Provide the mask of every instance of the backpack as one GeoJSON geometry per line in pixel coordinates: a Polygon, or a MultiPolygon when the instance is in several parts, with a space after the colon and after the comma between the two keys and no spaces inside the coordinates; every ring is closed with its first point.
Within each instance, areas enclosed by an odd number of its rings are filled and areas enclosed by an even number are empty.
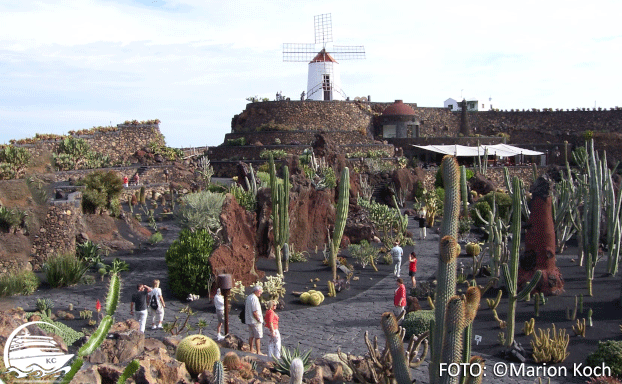
{"type": "Polygon", "coordinates": [[[159,307],[158,300],[157,302],[157,297],[156,295],[152,295],[150,302],[150,304],[149,304],[152,309],[157,310],[159,307]]]}
{"type": "Polygon", "coordinates": [[[240,320],[243,324],[247,324],[245,322],[245,306],[244,306],[241,311],[239,315],[240,320]]]}

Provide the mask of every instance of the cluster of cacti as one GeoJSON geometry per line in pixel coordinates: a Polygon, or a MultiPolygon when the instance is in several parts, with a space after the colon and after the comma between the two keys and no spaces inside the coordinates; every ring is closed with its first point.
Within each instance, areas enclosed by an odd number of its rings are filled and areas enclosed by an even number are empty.
{"type": "Polygon", "coordinates": [[[551,329],[549,328],[545,331],[542,329],[538,329],[538,333],[534,333],[531,343],[533,350],[533,358],[536,363],[551,363],[555,364],[564,361],[569,354],[570,353],[566,351],[569,343],[569,337],[564,329],[560,329],[559,332],[556,331],[555,324],[552,324],[552,336],[551,333],[551,329]]]}
{"type": "Polygon", "coordinates": [[[291,363],[290,366],[290,384],[302,384],[302,380],[304,372],[304,366],[303,361],[299,358],[294,358],[291,363]]]}
{"type": "Polygon", "coordinates": [[[205,370],[209,370],[213,368],[214,362],[220,360],[220,348],[212,339],[204,335],[192,335],[186,337],[178,344],[176,352],[176,359],[179,361],[184,362],[189,373],[197,375],[205,370]]]}
{"type": "Polygon", "coordinates": [[[276,172],[273,155],[269,155],[269,169],[272,206],[273,233],[276,258],[277,274],[283,275],[283,267],[281,253],[283,246],[289,242],[289,193],[290,189],[289,170],[287,166],[283,166],[283,183],[278,182],[276,172]]]}
{"type": "Polygon", "coordinates": [[[496,308],[497,308],[500,302],[502,295],[502,290],[498,290],[495,299],[486,299],[486,302],[489,308],[496,312],[496,308]]]}
{"type": "Polygon", "coordinates": [[[314,290],[310,290],[307,292],[303,292],[300,296],[300,300],[302,304],[305,304],[313,306],[317,306],[321,304],[324,300],[324,296],[321,291],[314,290]]]}
{"type": "Polygon", "coordinates": [[[525,321],[523,329],[523,333],[527,336],[534,333],[535,321],[534,317],[533,319],[532,317],[529,321],[525,321]]]}
{"type": "Polygon", "coordinates": [[[508,237],[510,226],[508,223],[510,217],[500,217],[499,210],[496,200],[497,193],[492,193],[493,199],[487,219],[483,218],[478,208],[472,209],[475,214],[484,225],[482,228],[487,235],[487,242],[493,269],[493,277],[500,277],[500,268],[503,261],[507,259],[509,253],[506,245],[508,242],[508,237]]]}
{"type": "MultiPolygon", "coordinates": [[[[521,211],[524,217],[528,219],[530,212],[527,196],[528,198],[527,192],[526,194],[522,188],[520,191],[515,190],[512,184],[512,182],[509,176],[509,171],[507,167],[503,167],[504,177],[506,188],[509,195],[519,194],[519,198],[522,200],[521,207],[521,211]]],[[[536,168],[534,168],[534,176],[536,176],[536,168]]],[[[534,180],[535,182],[535,177],[534,180]]]]}
{"type": "Polygon", "coordinates": [[[339,186],[337,207],[333,235],[331,238],[329,233],[330,254],[329,261],[332,270],[333,280],[337,280],[337,255],[347,220],[349,203],[349,191],[350,185],[349,170],[346,166],[342,171],[339,186]]]}
{"type": "Polygon", "coordinates": [[[335,286],[333,282],[332,281],[328,281],[327,286],[328,284],[328,291],[327,296],[330,297],[335,297],[336,295],[335,286]]]}
{"type": "MultiPolygon", "coordinates": [[[[520,292],[518,292],[518,266],[521,235],[521,207],[522,201],[518,193],[512,194],[512,210],[513,212],[511,225],[512,239],[512,245],[508,263],[502,265],[501,268],[508,293],[509,308],[508,312],[506,345],[510,346],[514,340],[516,302],[523,299],[529,294],[539,281],[542,275],[542,271],[537,269],[532,278],[520,292]]],[[[518,191],[522,190],[522,182],[516,176],[513,180],[513,190],[518,191]]]]}
{"type": "MultiPolygon", "coordinates": [[[[112,324],[113,320],[112,316],[118,304],[121,283],[118,276],[115,272],[111,278],[108,295],[106,302],[106,307],[107,313],[101,321],[99,326],[84,345],[79,349],[69,371],[62,379],[61,384],[69,384],[75,375],[83,365],[85,356],[92,354],[101,344],[105,338],[112,324]]],[[[135,371],[133,372],[128,371],[128,377],[134,374],[135,371]]],[[[136,365],[132,362],[131,366],[137,369],[136,365]]]]}
{"type": "Polygon", "coordinates": [[[586,327],[586,319],[584,318],[580,320],[576,318],[576,324],[572,326],[572,329],[576,336],[585,337],[586,327]]]}
{"type": "Polygon", "coordinates": [[[481,147],[480,146],[479,139],[477,143],[478,151],[477,161],[478,171],[479,173],[485,176],[487,172],[487,166],[488,160],[487,162],[488,156],[488,148],[486,147],[484,151],[483,156],[484,160],[482,165],[482,160],[480,156],[479,151],[481,147]]]}

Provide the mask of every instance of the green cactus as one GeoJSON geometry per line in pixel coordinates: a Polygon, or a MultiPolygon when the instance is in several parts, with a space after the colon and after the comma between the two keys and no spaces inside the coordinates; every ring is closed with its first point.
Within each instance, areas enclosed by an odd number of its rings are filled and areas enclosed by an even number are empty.
{"type": "Polygon", "coordinates": [[[404,344],[400,335],[400,331],[395,316],[389,312],[382,313],[381,324],[393,362],[393,371],[397,384],[411,384],[412,381],[410,375],[409,368],[405,354],[404,344]]]}
{"type": "Polygon", "coordinates": [[[213,362],[220,360],[220,350],[218,345],[210,338],[204,335],[192,335],[183,339],[179,344],[177,348],[176,355],[177,360],[185,363],[187,369],[192,375],[197,375],[207,369],[208,370],[213,368],[213,362]]]}
{"type": "Polygon", "coordinates": [[[109,293],[107,296],[105,306],[106,314],[110,315],[112,316],[116,310],[119,301],[120,289],[120,279],[118,273],[113,273],[110,278],[109,287],[109,293]]]}
{"type": "Polygon", "coordinates": [[[463,215],[467,216],[469,215],[468,210],[468,197],[467,188],[466,171],[466,167],[464,166],[460,166],[460,184],[461,192],[463,215]]]}
{"type": "MultiPolygon", "coordinates": [[[[458,296],[454,296],[449,299],[447,304],[443,330],[444,335],[443,339],[442,362],[448,364],[459,364],[462,358],[463,334],[466,326],[464,298],[458,296]]],[[[439,381],[440,384],[457,384],[460,379],[460,375],[442,375],[439,381]]]]}
{"type": "Polygon", "coordinates": [[[140,204],[146,205],[146,198],[145,187],[143,186],[141,186],[139,196],[139,200],[140,204]]]}
{"type": "Polygon", "coordinates": [[[290,384],[302,384],[302,380],[304,372],[304,364],[302,360],[298,357],[293,359],[290,365],[290,384]]]}
{"type": "Polygon", "coordinates": [[[140,367],[140,364],[138,360],[135,359],[127,365],[122,374],[117,380],[117,384],[125,384],[127,380],[137,372],[140,367]]]}
{"type": "Polygon", "coordinates": [[[333,282],[332,281],[328,281],[328,296],[331,297],[335,297],[336,295],[335,287],[333,282]]]}
{"type": "MultiPolygon", "coordinates": [[[[511,230],[513,235],[511,248],[508,263],[503,264],[501,268],[508,293],[509,308],[508,312],[506,346],[510,346],[514,342],[515,322],[516,302],[523,299],[529,294],[539,281],[542,274],[542,270],[537,270],[528,284],[519,293],[517,288],[518,270],[518,264],[520,248],[521,226],[521,207],[522,201],[519,193],[513,193],[512,198],[512,215],[511,230]]],[[[522,190],[522,181],[514,176],[513,183],[513,190],[516,192],[522,190]]]]}
{"type": "MultiPolygon", "coordinates": [[[[470,374],[471,370],[470,369],[466,378],[465,384],[481,384],[483,380],[483,373],[478,376],[471,376],[470,374]]],[[[470,359],[469,363],[470,365],[479,364],[480,366],[479,372],[484,372],[484,359],[480,356],[474,356],[470,359]]],[[[473,370],[474,372],[478,372],[478,370],[473,370]]]]}
{"type": "MultiPolygon", "coordinates": [[[[462,363],[470,363],[471,357],[472,324],[476,316],[480,304],[482,292],[479,287],[475,286],[473,281],[473,286],[468,287],[465,297],[465,316],[466,326],[464,332],[464,341],[462,355],[462,363]]],[[[467,376],[463,376],[461,383],[466,383],[467,376]]]]}
{"type": "Polygon", "coordinates": [[[587,149],[588,157],[588,165],[587,169],[589,185],[588,194],[585,199],[584,210],[583,243],[587,281],[587,287],[588,295],[592,297],[592,283],[594,275],[594,269],[598,258],[600,227],[602,203],[603,192],[602,189],[602,169],[607,167],[598,158],[597,154],[594,150],[593,140],[591,140],[587,149]]]}
{"type": "Polygon", "coordinates": [[[300,296],[299,298],[302,304],[308,304],[310,299],[310,294],[307,292],[303,292],[300,296]]]}
{"type": "Polygon", "coordinates": [[[309,304],[311,304],[313,306],[317,306],[321,304],[322,300],[321,296],[317,293],[311,293],[309,297],[309,304]]]}
{"type": "Polygon", "coordinates": [[[339,190],[335,223],[332,238],[330,238],[330,253],[329,264],[330,262],[334,282],[337,278],[337,266],[336,264],[339,248],[347,220],[349,203],[349,189],[350,185],[349,170],[346,166],[342,171],[339,186],[339,190]]]}
{"type": "Polygon", "coordinates": [[[289,174],[288,166],[283,166],[283,182],[279,183],[277,178],[273,155],[269,154],[269,169],[272,205],[273,232],[274,238],[274,245],[276,256],[277,274],[283,275],[282,250],[283,246],[289,242],[289,193],[290,189],[289,174]]]}
{"type": "Polygon", "coordinates": [[[593,312],[591,308],[590,309],[589,307],[587,316],[588,326],[591,327],[593,326],[592,318],[593,312]]]}
{"type": "Polygon", "coordinates": [[[449,235],[457,239],[458,231],[458,221],[460,210],[460,192],[459,185],[460,177],[458,164],[454,157],[450,156],[445,156],[442,161],[441,165],[442,169],[443,182],[445,187],[445,196],[443,208],[443,219],[441,225],[441,237],[449,235]]]}
{"type": "Polygon", "coordinates": [[[214,377],[213,384],[224,384],[225,382],[225,374],[223,366],[223,363],[219,360],[218,360],[214,362],[213,369],[213,373],[214,377]]]}

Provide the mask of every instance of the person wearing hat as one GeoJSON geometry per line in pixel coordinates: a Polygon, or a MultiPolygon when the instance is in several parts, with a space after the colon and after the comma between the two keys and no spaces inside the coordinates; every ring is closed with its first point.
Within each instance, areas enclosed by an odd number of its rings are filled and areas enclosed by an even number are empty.
{"type": "Polygon", "coordinates": [[[394,276],[399,277],[400,277],[401,269],[401,264],[402,260],[403,250],[400,246],[400,242],[399,241],[395,241],[394,243],[394,247],[390,250],[390,253],[395,264],[394,269],[394,276]]]}
{"type": "Polygon", "coordinates": [[[260,285],[253,286],[253,292],[246,298],[245,305],[245,322],[249,328],[249,340],[250,352],[262,355],[266,355],[261,352],[260,347],[261,339],[263,336],[263,317],[259,298],[263,291],[260,285]]]}
{"type": "Polygon", "coordinates": [[[218,339],[221,339],[221,328],[224,322],[224,310],[225,308],[224,297],[221,293],[221,289],[219,287],[214,298],[214,303],[216,311],[218,322],[217,331],[218,339]]]}

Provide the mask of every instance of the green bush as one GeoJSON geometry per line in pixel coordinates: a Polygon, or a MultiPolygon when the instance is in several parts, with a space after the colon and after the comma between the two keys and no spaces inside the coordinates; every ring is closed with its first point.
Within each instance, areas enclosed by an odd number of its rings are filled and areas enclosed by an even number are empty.
{"type": "Polygon", "coordinates": [[[241,138],[233,139],[228,139],[226,145],[231,146],[242,146],[246,145],[246,138],[244,137],[239,137],[241,138]]]}
{"type": "Polygon", "coordinates": [[[239,205],[246,209],[246,210],[251,212],[255,212],[257,205],[256,195],[251,191],[247,191],[242,188],[239,184],[235,183],[230,187],[230,192],[235,198],[239,205]]]}
{"type": "Polygon", "coordinates": [[[26,217],[26,212],[21,210],[17,208],[13,209],[9,209],[3,206],[0,206],[0,230],[4,232],[11,232],[12,230],[16,230],[21,227],[25,217],[26,217]]]}
{"type": "Polygon", "coordinates": [[[260,158],[263,159],[269,159],[270,154],[272,154],[274,159],[279,159],[283,158],[287,156],[287,152],[285,150],[279,149],[275,149],[273,150],[263,150],[260,154],[260,158]]]}
{"type": "Polygon", "coordinates": [[[44,265],[44,270],[49,285],[54,288],[75,285],[79,283],[82,279],[89,267],[88,264],[78,259],[75,255],[69,254],[62,254],[50,257],[44,265]]]}
{"type": "Polygon", "coordinates": [[[171,289],[174,295],[180,299],[184,299],[191,293],[203,296],[207,294],[209,289],[208,283],[212,270],[209,261],[210,256],[214,249],[215,243],[214,239],[210,233],[206,230],[202,229],[192,232],[187,229],[183,229],[180,233],[179,238],[174,241],[166,253],[165,259],[168,267],[169,283],[171,289]]]}
{"type": "Polygon", "coordinates": [[[401,326],[405,329],[405,340],[409,340],[413,335],[419,335],[426,331],[430,330],[430,321],[434,319],[434,310],[418,310],[420,311],[410,312],[405,316],[401,326]]]}
{"type": "Polygon", "coordinates": [[[473,171],[470,169],[465,169],[466,173],[466,180],[469,181],[474,175],[474,171],[473,171]]]}
{"type": "Polygon", "coordinates": [[[586,358],[586,365],[593,367],[604,365],[611,368],[612,377],[622,378],[622,341],[612,340],[608,340],[604,341],[599,341],[597,350],[586,358]]]}
{"type": "Polygon", "coordinates": [[[227,192],[227,188],[225,185],[215,182],[217,183],[210,183],[207,187],[207,191],[214,193],[217,193],[222,194],[227,192]]]}
{"type": "MultiPolygon", "coordinates": [[[[511,210],[512,202],[511,198],[508,194],[501,192],[494,192],[494,191],[485,195],[481,200],[486,201],[492,209],[493,203],[493,199],[494,197],[497,208],[497,212],[500,217],[504,218],[508,216],[511,210]]],[[[484,220],[488,217],[483,216],[484,220]]]]}
{"type": "Polygon", "coordinates": [[[367,240],[363,240],[358,244],[351,244],[348,246],[348,250],[351,256],[357,259],[360,265],[364,268],[367,264],[374,263],[378,256],[378,248],[371,244],[367,240]]]}
{"type": "Polygon", "coordinates": [[[83,194],[82,203],[82,208],[85,213],[97,213],[97,209],[101,213],[105,209],[109,209],[113,214],[116,206],[119,211],[118,199],[123,189],[123,183],[120,177],[114,171],[105,172],[97,171],[87,175],[79,184],[85,185],[86,189],[83,194]]]}
{"type": "Polygon", "coordinates": [[[436,199],[437,200],[436,204],[437,208],[437,212],[436,215],[439,216],[443,216],[443,212],[444,204],[445,193],[444,188],[439,187],[435,189],[436,199]]]}
{"type": "Polygon", "coordinates": [[[442,171],[440,166],[437,171],[435,176],[435,180],[434,187],[437,188],[444,188],[443,180],[442,175],[442,171]]]}
{"type": "Polygon", "coordinates": [[[20,177],[23,173],[30,160],[31,156],[30,152],[24,148],[7,145],[0,149],[0,164],[3,164],[0,168],[0,179],[8,179],[20,177]]]}
{"type": "Polygon", "coordinates": [[[189,194],[184,196],[180,205],[175,214],[180,226],[191,230],[204,229],[208,229],[213,232],[217,231],[220,227],[220,214],[225,198],[225,194],[215,193],[206,191],[189,194]]]}
{"type": "Polygon", "coordinates": [[[36,275],[31,271],[20,271],[18,272],[10,272],[5,274],[0,277],[0,296],[27,295],[34,293],[39,286],[40,282],[36,275]]]}
{"type": "Polygon", "coordinates": [[[156,232],[152,234],[148,241],[149,241],[150,244],[156,244],[162,241],[163,240],[163,236],[160,232],[156,232]]]}
{"type": "Polygon", "coordinates": [[[476,213],[475,210],[477,209],[482,218],[486,220],[489,220],[488,216],[491,211],[491,207],[486,201],[480,200],[473,206],[470,211],[470,216],[473,218],[475,226],[482,227],[485,225],[476,213]]]}

